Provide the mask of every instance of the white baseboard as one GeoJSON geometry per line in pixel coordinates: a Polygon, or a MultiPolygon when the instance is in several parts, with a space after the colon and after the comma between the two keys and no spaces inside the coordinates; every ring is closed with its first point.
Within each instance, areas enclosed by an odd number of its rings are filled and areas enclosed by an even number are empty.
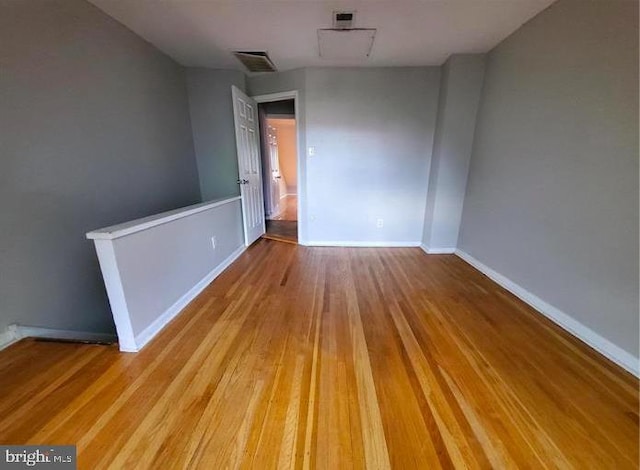
{"type": "Polygon", "coordinates": [[[492,269],[462,250],[456,250],[455,254],[488,277],[564,329],[612,361],[636,376],[640,376],[640,366],[639,359],[587,327],[566,313],[549,304],[516,283],[492,269]]]}
{"type": "Polygon", "coordinates": [[[0,332],[0,350],[1,350],[7,347],[21,339],[22,339],[17,330],[17,325],[13,324],[6,327],[4,331],[0,332]]]}
{"type": "Polygon", "coordinates": [[[117,342],[117,336],[114,334],[67,330],[45,328],[16,325],[18,331],[21,337],[53,338],[64,339],[73,339],[91,341],[117,342]]]}
{"type": "Polygon", "coordinates": [[[419,247],[422,243],[418,241],[414,242],[373,241],[369,242],[367,241],[305,241],[304,245],[307,246],[330,247],[419,247]]]}
{"type": "Polygon", "coordinates": [[[172,320],[206,287],[216,278],[246,250],[246,246],[242,245],[211,271],[153,322],[140,333],[134,337],[135,347],[121,347],[120,350],[126,352],[138,352],[152,339],[172,320]]]}
{"type": "Polygon", "coordinates": [[[87,341],[117,342],[117,336],[113,334],[88,332],[71,330],[55,329],[40,327],[36,327],[13,324],[7,327],[4,332],[0,333],[0,349],[5,348],[21,339],[29,337],[42,338],[50,338],[87,341]]]}
{"type": "Polygon", "coordinates": [[[420,247],[425,253],[430,254],[453,254],[457,251],[455,247],[437,247],[431,248],[424,244],[421,244],[420,247]]]}

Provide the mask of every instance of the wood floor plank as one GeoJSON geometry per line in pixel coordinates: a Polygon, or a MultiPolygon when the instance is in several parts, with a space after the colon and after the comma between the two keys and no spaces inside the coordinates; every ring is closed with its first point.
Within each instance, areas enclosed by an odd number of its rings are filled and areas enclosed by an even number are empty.
{"type": "Polygon", "coordinates": [[[455,256],[427,255],[415,248],[310,248],[263,239],[251,247],[180,314],[165,330],[138,354],[121,353],[114,347],[21,341],[0,352],[0,444],[77,444],[80,468],[373,468],[571,468],[626,469],[639,468],[638,380],[592,350],[455,256]]]}

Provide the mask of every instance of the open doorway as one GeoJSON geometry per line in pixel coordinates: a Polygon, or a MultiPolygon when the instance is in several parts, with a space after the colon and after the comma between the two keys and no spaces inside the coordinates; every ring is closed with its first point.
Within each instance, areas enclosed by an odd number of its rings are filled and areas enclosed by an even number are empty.
{"type": "Polygon", "coordinates": [[[258,108],[261,142],[263,189],[266,225],[266,232],[263,237],[285,242],[298,243],[298,185],[297,124],[295,112],[295,103],[293,99],[284,99],[276,101],[259,103],[258,108]]]}

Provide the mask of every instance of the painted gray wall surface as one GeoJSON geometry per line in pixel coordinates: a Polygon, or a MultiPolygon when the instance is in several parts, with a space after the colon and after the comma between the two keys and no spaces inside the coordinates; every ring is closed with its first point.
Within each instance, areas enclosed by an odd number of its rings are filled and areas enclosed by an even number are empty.
{"type": "MultiPolygon", "coordinates": [[[[254,96],[298,90],[298,113],[296,117],[299,134],[298,149],[306,149],[306,69],[297,69],[289,71],[265,74],[247,77],[247,91],[250,96],[254,96]]],[[[304,244],[308,239],[308,222],[306,198],[306,170],[307,162],[306,151],[299,152],[299,166],[300,178],[298,182],[298,200],[300,219],[298,223],[298,237],[299,243],[304,244]]]]}
{"type": "Polygon", "coordinates": [[[240,191],[237,183],[238,171],[231,87],[235,86],[245,91],[245,76],[242,72],[233,70],[220,70],[201,68],[187,68],[187,75],[190,115],[202,197],[204,201],[239,195],[240,191]]]}
{"type": "Polygon", "coordinates": [[[0,331],[10,323],[64,329],[113,332],[113,323],[93,244],[83,236],[91,229],[198,202],[200,198],[190,127],[185,82],[182,67],[84,0],[0,2],[0,153],[2,157],[0,173],[0,211],[3,220],[0,235],[0,331]]]}
{"type": "Polygon", "coordinates": [[[440,70],[437,66],[417,68],[315,68],[306,70],[306,145],[315,147],[316,156],[307,157],[306,176],[307,209],[310,216],[308,240],[318,242],[344,241],[371,242],[421,242],[422,236],[428,176],[436,117],[440,70]],[[385,219],[383,228],[376,228],[377,218],[385,219]]]}
{"type": "Polygon", "coordinates": [[[240,201],[235,201],[211,209],[117,239],[113,243],[120,274],[134,335],[138,335],[207,275],[244,244],[240,201]],[[216,236],[216,249],[212,248],[211,237],[216,236]]]}
{"type": "Polygon", "coordinates": [[[459,245],[463,250],[634,355],[638,357],[638,170],[638,3],[634,1],[608,1],[560,0],[495,48],[489,55],[465,202],[459,245]]]}
{"type": "Polygon", "coordinates": [[[481,54],[465,54],[451,56],[443,67],[442,71],[433,156],[430,171],[423,237],[423,244],[432,249],[452,249],[456,247],[458,238],[476,121],[476,117],[483,83],[485,55],[481,54]]]}
{"type": "Polygon", "coordinates": [[[306,69],[295,69],[288,71],[255,75],[247,77],[247,89],[250,96],[260,95],[284,92],[294,90],[303,91],[305,84],[306,69]]]}

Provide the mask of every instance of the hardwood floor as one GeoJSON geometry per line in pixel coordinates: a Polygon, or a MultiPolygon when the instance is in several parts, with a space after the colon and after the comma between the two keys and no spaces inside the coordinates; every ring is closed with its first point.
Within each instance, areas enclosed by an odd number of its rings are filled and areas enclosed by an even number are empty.
{"type": "Polygon", "coordinates": [[[297,196],[293,195],[289,195],[282,199],[282,203],[284,207],[283,211],[276,217],[271,220],[266,220],[266,232],[263,236],[263,238],[293,243],[298,243],[297,212],[297,196]]]}
{"type": "Polygon", "coordinates": [[[0,353],[0,443],[78,444],[80,468],[370,468],[578,468],[615,469],[638,468],[638,381],[545,319],[454,255],[424,255],[419,249],[313,248],[261,240],[217,279],[156,339],[138,354],[119,353],[115,346],[57,344],[23,340],[0,353]]]}
{"type": "Polygon", "coordinates": [[[266,220],[266,233],[261,237],[268,239],[287,242],[297,244],[298,242],[298,230],[296,221],[280,220],[266,220]]]}
{"type": "Polygon", "coordinates": [[[278,220],[297,221],[297,195],[287,195],[281,200],[281,204],[284,206],[283,209],[279,215],[273,218],[273,220],[278,220]]]}

